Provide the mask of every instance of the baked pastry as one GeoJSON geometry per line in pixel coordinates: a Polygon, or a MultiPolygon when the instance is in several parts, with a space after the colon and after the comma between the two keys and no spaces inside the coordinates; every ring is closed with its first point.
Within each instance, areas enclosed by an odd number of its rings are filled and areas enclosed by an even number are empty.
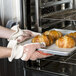
{"type": "Polygon", "coordinates": [[[50,31],[46,31],[42,34],[47,35],[51,34],[50,33],[50,31]]]}
{"type": "Polygon", "coordinates": [[[50,42],[51,45],[53,42],[54,42],[52,37],[48,34],[50,34],[50,31],[46,31],[42,34],[45,35],[48,37],[48,38],[50,42]]]}
{"type": "Polygon", "coordinates": [[[72,33],[69,33],[68,36],[70,36],[76,39],[76,32],[72,33]]]}
{"type": "Polygon", "coordinates": [[[75,45],[75,41],[72,37],[65,35],[67,36],[60,37],[60,38],[56,40],[56,45],[60,48],[73,48],[75,45]]]}
{"type": "Polygon", "coordinates": [[[52,38],[48,36],[44,35],[38,35],[32,39],[32,40],[33,43],[40,42],[38,43],[43,42],[47,45],[45,46],[50,46],[53,42],[52,38]]]}
{"type": "Polygon", "coordinates": [[[55,40],[61,37],[62,35],[63,34],[59,31],[53,30],[49,31],[46,31],[42,34],[46,35],[50,35],[53,39],[54,40],[55,40]]]}
{"type": "Polygon", "coordinates": [[[55,40],[56,40],[61,37],[62,37],[62,33],[59,31],[53,30],[51,31],[50,31],[49,35],[55,40]]]}
{"type": "Polygon", "coordinates": [[[45,35],[48,37],[50,45],[54,43],[53,38],[49,35],[45,35]]]}

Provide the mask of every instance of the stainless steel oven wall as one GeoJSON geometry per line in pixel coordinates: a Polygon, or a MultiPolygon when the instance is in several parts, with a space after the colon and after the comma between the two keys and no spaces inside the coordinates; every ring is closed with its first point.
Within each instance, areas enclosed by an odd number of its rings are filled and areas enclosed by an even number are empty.
{"type": "Polygon", "coordinates": [[[9,20],[13,20],[14,19],[18,21],[20,24],[21,22],[22,17],[21,19],[22,16],[22,13],[21,8],[22,10],[21,6],[22,8],[21,1],[22,0],[0,0],[0,22],[1,20],[0,24],[2,24],[4,26],[7,22],[9,20]]]}
{"type": "MultiPolygon", "coordinates": [[[[0,26],[2,24],[1,19],[1,10],[0,13],[0,26]]],[[[1,9],[1,0],[0,1],[0,11],[1,9]]]]}
{"type": "Polygon", "coordinates": [[[75,10],[76,8],[76,0],[73,0],[74,3],[73,3],[75,10]]]}

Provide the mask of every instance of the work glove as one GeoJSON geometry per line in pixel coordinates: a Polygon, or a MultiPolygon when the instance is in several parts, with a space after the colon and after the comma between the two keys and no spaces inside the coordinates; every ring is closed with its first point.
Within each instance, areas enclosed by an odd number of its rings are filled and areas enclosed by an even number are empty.
{"type": "Polygon", "coordinates": [[[45,58],[52,56],[55,56],[52,54],[44,53],[41,51],[33,51],[35,52],[31,55],[30,60],[34,61],[35,60],[45,58]]]}
{"type": "Polygon", "coordinates": [[[39,33],[28,30],[22,30],[18,27],[20,26],[18,25],[14,26],[10,29],[15,30],[15,31],[10,37],[8,40],[8,41],[13,40],[17,40],[18,43],[23,42],[23,41],[32,37],[35,37],[37,35],[42,35],[39,33]]]}
{"type": "Polygon", "coordinates": [[[42,35],[39,33],[33,32],[29,30],[22,30],[18,27],[20,26],[18,25],[11,28],[11,29],[16,31],[12,34],[8,40],[9,42],[7,47],[10,48],[12,48],[11,56],[7,59],[11,62],[13,59],[21,59],[25,61],[28,61],[30,58],[30,60],[34,60],[47,57],[51,55],[52,54],[47,54],[40,51],[37,51],[35,50],[39,48],[43,46],[42,45],[46,46],[45,43],[33,43],[21,45],[20,42],[24,41],[26,39],[33,37],[37,35],[42,35]]]}
{"type": "Polygon", "coordinates": [[[7,48],[8,46],[8,48],[12,48],[11,56],[9,57],[8,58],[8,59],[10,62],[14,59],[21,59],[25,61],[28,61],[33,53],[39,48],[44,47],[45,47],[45,44],[43,43],[31,43],[23,45],[17,44],[17,40],[11,40],[8,44],[7,48]]]}
{"type": "Polygon", "coordinates": [[[23,57],[22,55],[21,60],[26,61],[28,61],[33,54],[36,50],[42,47],[45,47],[45,44],[43,43],[32,43],[24,45],[24,50],[23,48],[24,52],[23,50],[23,57]]]}

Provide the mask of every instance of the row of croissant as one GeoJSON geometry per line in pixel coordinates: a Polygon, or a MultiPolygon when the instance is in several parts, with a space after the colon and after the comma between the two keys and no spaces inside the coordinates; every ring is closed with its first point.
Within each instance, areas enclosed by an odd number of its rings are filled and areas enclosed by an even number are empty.
{"type": "Polygon", "coordinates": [[[49,46],[53,44],[54,42],[56,45],[57,46],[60,48],[72,48],[76,46],[76,32],[67,34],[63,36],[63,34],[59,31],[53,30],[49,30],[51,31],[46,31],[41,35],[39,35],[33,38],[32,41],[33,43],[40,42],[38,43],[43,42],[47,45],[45,46],[49,46]]]}

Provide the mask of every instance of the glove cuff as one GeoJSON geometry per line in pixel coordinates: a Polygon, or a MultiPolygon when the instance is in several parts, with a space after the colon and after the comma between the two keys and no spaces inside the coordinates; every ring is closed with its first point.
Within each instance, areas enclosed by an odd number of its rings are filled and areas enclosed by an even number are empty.
{"type": "Polygon", "coordinates": [[[23,46],[17,44],[17,40],[11,40],[8,44],[7,48],[8,46],[8,48],[12,48],[11,56],[9,57],[8,58],[8,59],[10,62],[14,59],[18,59],[22,57],[23,53],[23,46]]]}
{"type": "Polygon", "coordinates": [[[12,40],[16,40],[18,37],[23,35],[23,31],[19,28],[19,25],[15,25],[17,26],[14,26],[10,29],[17,31],[13,33],[8,40],[8,41],[12,40]]]}

